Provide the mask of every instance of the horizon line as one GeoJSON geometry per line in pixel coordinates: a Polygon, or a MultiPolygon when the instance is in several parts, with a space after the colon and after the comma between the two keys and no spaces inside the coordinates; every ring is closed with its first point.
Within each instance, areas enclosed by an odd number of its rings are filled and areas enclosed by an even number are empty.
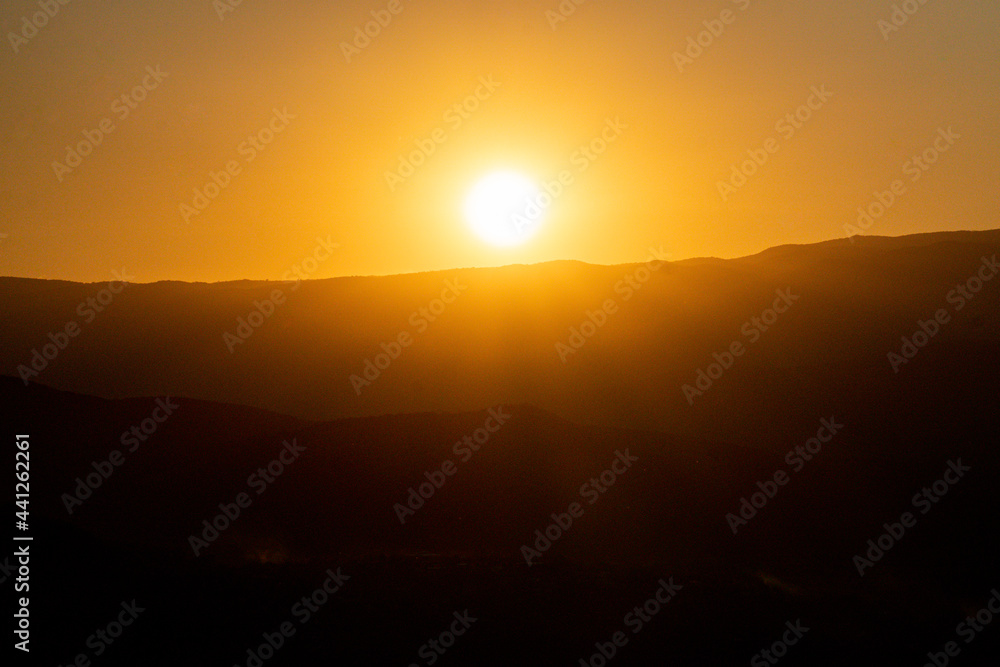
{"type": "MultiPolygon", "coordinates": [[[[315,282],[343,279],[364,278],[386,278],[423,275],[453,271],[500,269],[516,267],[535,267],[559,263],[575,263],[593,267],[611,268],[646,263],[642,260],[609,264],[597,264],[575,259],[552,259],[531,263],[515,263],[483,266],[467,266],[397,273],[371,274],[348,274],[323,278],[308,278],[296,280],[257,278],[239,278],[213,281],[176,279],[170,278],[146,282],[126,281],[131,285],[153,285],[161,283],[179,283],[193,285],[219,285],[231,283],[282,283],[315,282]]],[[[933,236],[1000,233],[1000,227],[975,230],[976,229],[946,230],[905,234],[897,236],[859,234],[806,243],[790,243],[768,246],[757,252],[733,257],[699,256],[663,260],[672,264],[702,261],[717,261],[724,262],[752,258],[777,249],[807,247],[841,243],[846,242],[853,245],[855,237],[867,240],[895,240],[933,236]]],[[[61,278],[43,278],[9,275],[0,275],[0,280],[25,280],[45,282],[62,282],[86,285],[110,282],[105,280],[93,281],[84,281],[61,278]]]]}

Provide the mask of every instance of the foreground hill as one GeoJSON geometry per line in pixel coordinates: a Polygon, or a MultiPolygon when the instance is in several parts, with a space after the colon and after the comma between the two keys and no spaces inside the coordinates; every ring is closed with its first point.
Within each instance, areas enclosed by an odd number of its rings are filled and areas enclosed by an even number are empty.
{"type": "MultiPolygon", "coordinates": [[[[768,449],[643,431],[577,425],[532,406],[502,406],[458,414],[430,413],[309,422],[248,408],[172,397],[108,400],[62,392],[4,377],[0,383],[0,417],[16,431],[32,435],[33,601],[40,651],[57,664],[68,664],[106,614],[111,619],[122,600],[138,599],[149,615],[102,659],[102,664],[247,664],[246,650],[292,617],[293,604],[322,583],[329,568],[352,578],[270,664],[411,664],[420,646],[446,628],[453,612],[470,609],[478,624],[450,658],[456,664],[573,664],[622,627],[624,614],[654,595],[662,578],[683,586],[672,603],[621,651],[617,664],[741,664],[781,636],[785,623],[802,619],[811,632],[790,664],[918,664],[921,657],[953,637],[956,622],[986,605],[1000,551],[993,518],[999,509],[993,482],[1000,470],[995,438],[1000,416],[988,409],[978,422],[912,439],[906,434],[865,430],[833,414],[785,437],[768,449]],[[859,576],[855,558],[907,509],[919,522],[859,576]],[[970,468],[922,515],[910,500],[958,461],[970,468]],[[744,525],[728,517],[781,470],[789,478],[744,525]],[[66,496],[98,470],[110,471],[82,502],[67,505],[66,496]],[[807,461],[786,454],[818,434],[828,441],[807,461]],[[165,417],[132,452],[126,436],[155,416],[165,417]],[[220,520],[220,503],[231,508],[241,492],[251,499],[234,520],[220,520]],[[552,514],[564,515],[576,501],[582,510],[565,529],[554,530],[552,514]],[[429,496],[411,513],[402,511],[412,488],[429,496]],[[219,525],[218,537],[205,532],[204,519],[219,525]],[[537,531],[549,531],[552,545],[540,541],[537,531]]],[[[987,634],[963,656],[965,664],[986,664],[998,641],[987,634]]]]}

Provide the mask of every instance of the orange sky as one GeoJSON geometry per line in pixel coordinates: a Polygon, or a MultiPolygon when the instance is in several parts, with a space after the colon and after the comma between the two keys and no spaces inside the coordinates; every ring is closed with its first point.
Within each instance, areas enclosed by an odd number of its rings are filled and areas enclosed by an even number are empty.
{"type": "Polygon", "coordinates": [[[558,0],[343,2],[246,0],[222,13],[223,2],[70,2],[42,20],[37,2],[20,0],[4,3],[2,173],[0,236],[0,275],[100,281],[123,267],[138,281],[278,279],[317,250],[317,237],[340,246],[309,275],[381,274],[567,259],[598,263],[639,262],[652,244],[676,257],[745,255],[774,245],[840,238],[878,192],[897,190],[893,204],[867,233],[893,235],[926,231],[999,227],[1000,6],[989,0],[926,4],[893,25],[891,2],[814,3],[752,0],[677,3],[586,1],[557,23],[558,0]],[[556,199],[539,234],[518,248],[493,249],[472,234],[461,213],[462,198],[479,176],[498,168],[515,168],[543,182],[569,170],[573,181],[556,199]],[[434,149],[403,183],[385,177],[408,154],[431,141],[434,149]],[[761,164],[742,186],[719,192],[734,167],[755,156],[761,164]],[[358,27],[380,18],[385,24],[364,48],[344,49],[358,27]],[[213,179],[225,185],[199,213],[182,212],[213,179]],[[93,149],[75,165],[66,146],[93,149]],[[707,44],[683,62],[689,39],[707,44]],[[927,149],[935,164],[906,164],[927,149]],[[580,151],[594,140],[601,154],[580,151]]]}

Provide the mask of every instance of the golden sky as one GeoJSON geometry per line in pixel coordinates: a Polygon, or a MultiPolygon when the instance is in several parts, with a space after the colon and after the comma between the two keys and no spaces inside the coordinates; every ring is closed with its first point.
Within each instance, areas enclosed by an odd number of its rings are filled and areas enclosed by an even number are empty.
{"type": "Polygon", "coordinates": [[[278,279],[317,251],[318,238],[340,246],[309,277],[394,273],[568,259],[604,264],[643,261],[653,245],[675,257],[745,255],[776,245],[844,237],[864,206],[894,200],[866,232],[883,235],[998,227],[1000,180],[1000,6],[994,1],[903,3],[855,1],[833,3],[769,0],[662,2],[479,0],[475,2],[350,0],[336,3],[300,0],[109,2],[13,0],[3,6],[2,107],[0,274],[103,282],[124,267],[137,281],[278,279]],[[541,183],[567,177],[536,237],[514,248],[494,248],[473,234],[462,214],[462,201],[479,177],[498,169],[515,169],[541,183]],[[386,177],[416,150],[421,164],[404,178],[386,177]]]}

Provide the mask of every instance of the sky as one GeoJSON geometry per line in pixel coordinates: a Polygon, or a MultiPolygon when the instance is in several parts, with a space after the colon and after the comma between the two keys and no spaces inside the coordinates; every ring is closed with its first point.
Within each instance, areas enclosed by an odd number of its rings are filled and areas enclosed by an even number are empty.
{"type": "Polygon", "coordinates": [[[305,265],[311,278],[389,274],[570,259],[606,265],[646,260],[651,246],[674,258],[744,256],[780,244],[817,242],[860,233],[883,235],[1000,227],[1000,6],[992,0],[945,2],[730,0],[699,2],[348,0],[337,2],[294,0],[93,1],[9,0],[2,6],[0,194],[0,275],[97,282],[124,270],[138,282],[278,279],[305,265]],[[517,246],[495,247],[476,235],[461,208],[467,194],[482,176],[501,169],[518,171],[552,194],[536,234],[517,246]],[[861,230],[859,207],[872,217],[861,230]]]}

